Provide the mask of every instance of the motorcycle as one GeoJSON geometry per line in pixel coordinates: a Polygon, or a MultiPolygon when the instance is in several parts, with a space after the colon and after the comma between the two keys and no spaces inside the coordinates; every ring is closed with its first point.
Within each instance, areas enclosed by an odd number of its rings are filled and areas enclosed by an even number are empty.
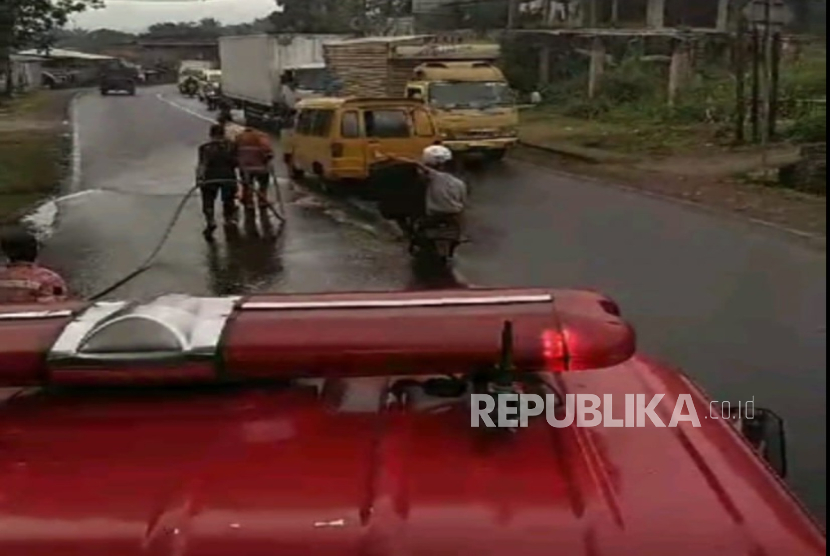
{"type": "Polygon", "coordinates": [[[189,79],[183,83],[182,88],[183,94],[191,98],[195,97],[198,92],[198,84],[195,79],[191,78],[187,78],[189,79]]]}
{"type": "Polygon", "coordinates": [[[210,87],[205,90],[205,100],[207,107],[208,111],[216,111],[219,107],[221,98],[218,90],[214,87],[210,87]]]}
{"type": "Polygon", "coordinates": [[[441,217],[427,217],[416,221],[411,224],[409,235],[409,252],[416,260],[427,263],[435,263],[441,266],[447,266],[451,264],[457,247],[462,243],[462,232],[459,218],[454,216],[443,216],[441,217]]]}

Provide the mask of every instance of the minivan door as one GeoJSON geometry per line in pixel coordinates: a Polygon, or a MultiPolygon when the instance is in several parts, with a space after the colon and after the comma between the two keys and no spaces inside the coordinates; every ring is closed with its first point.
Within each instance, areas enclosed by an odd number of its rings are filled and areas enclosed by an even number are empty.
{"type": "Polygon", "coordinates": [[[378,158],[377,153],[392,154],[413,157],[413,127],[410,122],[409,107],[402,106],[400,107],[389,107],[367,108],[362,110],[363,124],[367,141],[367,159],[371,162],[378,158]]]}
{"type": "Polygon", "coordinates": [[[340,145],[337,165],[344,175],[351,177],[364,177],[368,165],[364,134],[361,122],[361,113],[356,109],[349,109],[341,112],[339,138],[334,146],[340,145]]]}

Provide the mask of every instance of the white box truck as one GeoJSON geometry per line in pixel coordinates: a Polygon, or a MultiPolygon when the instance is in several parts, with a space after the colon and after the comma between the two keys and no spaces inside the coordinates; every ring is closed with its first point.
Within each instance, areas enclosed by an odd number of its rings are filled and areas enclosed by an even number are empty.
{"type": "Polygon", "coordinates": [[[315,34],[226,36],[219,39],[219,50],[222,74],[222,95],[232,106],[243,111],[247,123],[253,126],[266,128],[277,127],[290,112],[296,100],[324,94],[327,85],[326,70],[323,55],[323,44],[340,40],[345,37],[338,35],[315,34]]]}

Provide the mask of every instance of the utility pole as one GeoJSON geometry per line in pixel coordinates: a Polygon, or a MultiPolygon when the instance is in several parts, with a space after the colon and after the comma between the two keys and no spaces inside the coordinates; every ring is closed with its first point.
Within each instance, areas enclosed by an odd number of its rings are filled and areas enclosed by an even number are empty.
{"type": "Polygon", "coordinates": [[[508,4],[508,14],[507,29],[515,29],[517,25],[519,13],[519,4],[520,0],[507,0],[508,4]]]}
{"type": "Polygon", "coordinates": [[[753,143],[758,143],[760,139],[760,117],[759,113],[760,101],[760,80],[761,69],[760,66],[760,59],[761,41],[757,23],[753,23],[752,32],[752,61],[751,84],[751,101],[750,112],[752,132],[752,139],[753,143]]]}
{"type": "Polygon", "coordinates": [[[777,132],[777,122],[779,107],[780,70],[782,51],[782,36],[780,31],[776,31],[772,37],[771,86],[770,111],[768,121],[770,138],[775,139],[777,132]]]}
{"type": "Polygon", "coordinates": [[[767,159],[767,148],[769,140],[770,130],[769,128],[771,89],[772,47],[771,33],[772,21],[772,0],[764,0],[763,47],[764,47],[763,66],[763,113],[764,117],[761,129],[761,138],[763,161],[763,166],[766,167],[767,159]]]}
{"type": "Polygon", "coordinates": [[[6,87],[0,93],[0,97],[11,97],[14,91],[13,72],[11,65],[11,55],[14,38],[15,16],[15,8],[9,0],[0,0],[0,77],[5,76],[6,87]]]}
{"type": "Polygon", "coordinates": [[[753,28],[753,139],[763,145],[764,151],[771,138],[775,135],[778,104],[779,71],[781,43],[780,29],[791,20],[791,13],[783,0],[748,0],[743,11],[753,28]]]}
{"type": "Polygon", "coordinates": [[[742,144],[745,140],[746,110],[746,46],[745,35],[746,23],[743,14],[740,10],[735,10],[735,22],[736,28],[735,39],[733,43],[733,61],[736,83],[735,139],[737,144],[742,144]]]}

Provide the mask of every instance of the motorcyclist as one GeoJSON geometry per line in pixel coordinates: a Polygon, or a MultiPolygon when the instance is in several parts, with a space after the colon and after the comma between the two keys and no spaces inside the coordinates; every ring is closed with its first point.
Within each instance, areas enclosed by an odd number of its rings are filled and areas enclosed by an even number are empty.
{"type": "Polygon", "coordinates": [[[37,264],[39,249],[37,238],[24,228],[16,227],[5,231],[0,238],[0,246],[8,261],[6,266],[0,268],[0,303],[8,304],[19,303],[44,303],[65,301],[67,297],[67,287],[63,279],[56,273],[37,264]]]}
{"type": "Polygon", "coordinates": [[[238,161],[243,190],[242,195],[243,206],[250,209],[253,205],[254,187],[257,192],[258,203],[261,208],[267,206],[267,194],[271,176],[270,165],[274,155],[268,135],[250,127],[246,127],[235,139],[235,144],[237,149],[238,161]]]}
{"type": "Polygon", "coordinates": [[[422,176],[426,181],[427,185],[425,192],[425,218],[421,224],[428,225],[432,222],[450,220],[460,228],[462,224],[462,218],[468,199],[468,188],[465,182],[450,172],[453,160],[452,151],[442,145],[432,145],[424,149],[420,162],[392,155],[384,156],[390,159],[413,163],[420,168],[422,176]]]}
{"type": "Polygon", "coordinates": [[[185,79],[182,85],[182,92],[186,95],[191,97],[197,94],[199,88],[199,84],[197,79],[194,76],[190,75],[185,78],[185,79]]]}
{"type": "Polygon", "coordinates": [[[233,118],[230,105],[227,101],[223,99],[218,99],[218,107],[219,113],[217,117],[217,123],[224,125],[233,122],[233,118]]]}
{"type": "Polygon", "coordinates": [[[202,207],[206,222],[205,235],[209,236],[216,230],[215,207],[217,196],[221,198],[224,222],[228,225],[233,225],[237,224],[236,198],[238,178],[237,174],[238,164],[236,144],[226,139],[224,126],[215,124],[210,127],[209,136],[210,140],[199,147],[198,152],[198,162],[196,178],[201,191],[202,199],[202,207]]]}
{"type": "Polygon", "coordinates": [[[221,92],[219,84],[209,81],[204,86],[205,101],[209,110],[216,110],[219,106],[221,92]]]}
{"type": "Polygon", "coordinates": [[[427,217],[453,217],[460,218],[466,207],[468,196],[468,188],[465,182],[451,173],[453,161],[452,151],[443,145],[431,145],[424,150],[422,156],[422,168],[428,181],[426,200],[427,217]]]}

